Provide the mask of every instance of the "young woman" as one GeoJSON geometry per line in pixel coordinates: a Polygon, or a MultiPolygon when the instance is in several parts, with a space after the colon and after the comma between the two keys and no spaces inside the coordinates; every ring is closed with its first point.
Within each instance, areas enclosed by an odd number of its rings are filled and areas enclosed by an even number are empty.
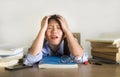
{"type": "MultiPolygon", "coordinates": [[[[46,16],[42,19],[41,24],[41,28],[37,36],[30,49],[29,50],[28,55],[27,53],[26,58],[24,64],[28,65],[32,65],[37,62],[38,62],[45,56],[58,56],[67,55],[71,57],[71,56],[75,58],[77,60],[82,58],[84,53],[83,54],[83,50],[82,48],[76,40],[73,35],[70,31],[69,29],[66,21],[62,16],[58,15],[52,15],[50,16],[46,16]],[[64,50],[65,40],[63,39],[66,39],[68,45],[67,45],[69,49],[65,51],[64,50]]],[[[84,61],[82,60],[83,63],[86,59],[84,61]]]]}

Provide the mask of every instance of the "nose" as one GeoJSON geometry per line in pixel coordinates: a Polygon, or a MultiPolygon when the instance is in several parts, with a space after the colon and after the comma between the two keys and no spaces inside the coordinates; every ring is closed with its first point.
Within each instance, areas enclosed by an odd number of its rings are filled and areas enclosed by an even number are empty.
{"type": "Polygon", "coordinates": [[[56,33],[57,32],[57,28],[55,26],[52,31],[52,33],[56,33]]]}

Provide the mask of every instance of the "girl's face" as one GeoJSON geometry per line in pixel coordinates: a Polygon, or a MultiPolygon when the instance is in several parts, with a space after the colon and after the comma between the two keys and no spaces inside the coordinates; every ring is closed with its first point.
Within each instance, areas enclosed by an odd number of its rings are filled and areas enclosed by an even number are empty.
{"type": "Polygon", "coordinates": [[[53,19],[51,19],[49,23],[47,28],[46,32],[45,36],[46,34],[46,38],[50,45],[59,45],[61,42],[63,36],[63,32],[59,24],[53,19]]]}

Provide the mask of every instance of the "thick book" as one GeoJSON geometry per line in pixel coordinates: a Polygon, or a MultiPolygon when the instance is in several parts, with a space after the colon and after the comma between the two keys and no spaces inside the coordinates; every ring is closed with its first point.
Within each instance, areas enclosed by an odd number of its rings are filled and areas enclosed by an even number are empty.
{"type": "Polygon", "coordinates": [[[97,57],[104,59],[110,60],[117,63],[120,63],[120,53],[104,53],[96,52],[92,52],[92,56],[97,57]]]}
{"type": "Polygon", "coordinates": [[[109,52],[107,53],[112,52],[116,53],[120,52],[120,48],[114,48],[102,47],[96,47],[92,48],[92,51],[101,52],[109,52]]]}
{"type": "MultiPolygon", "coordinates": [[[[96,38],[92,38],[85,40],[91,42],[91,44],[99,43],[107,43],[104,45],[106,45],[109,47],[115,47],[120,48],[120,41],[119,37],[110,37],[112,38],[108,37],[107,38],[105,37],[100,37],[96,38]],[[109,44],[110,45],[108,45],[108,44],[109,44]]],[[[96,45],[91,45],[94,47],[96,45]]],[[[102,44],[98,44],[100,45],[102,44]]]]}
{"type": "Polygon", "coordinates": [[[40,62],[38,66],[40,68],[78,68],[78,64],[71,60],[69,59],[71,58],[67,58],[67,59],[56,56],[45,56],[47,57],[43,57],[43,58],[40,62]]]}
{"type": "Polygon", "coordinates": [[[101,42],[91,42],[91,46],[94,48],[95,47],[100,47],[101,49],[101,47],[114,48],[119,48],[115,45],[113,45],[113,43],[101,42]]]}
{"type": "Polygon", "coordinates": [[[13,55],[23,52],[23,47],[21,47],[9,44],[3,44],[1,45],[0,46],[0,56],[6,56],[13,55]]]}
{"type": "Polygon", "coordinates": [[[20,60],[14,59],[16,60],[12,60],[5,62],[0,62],[0,67],[5,67],[12,66],[18,64],[18,61],[20,60]]]}
{"type": "Polygon", "coordinates": [[[23,58],[24,55],[23,52],[13,55],[7,56],[0,56],[0,62],[7,62],[11,60],[19,59],[23,58]]]}

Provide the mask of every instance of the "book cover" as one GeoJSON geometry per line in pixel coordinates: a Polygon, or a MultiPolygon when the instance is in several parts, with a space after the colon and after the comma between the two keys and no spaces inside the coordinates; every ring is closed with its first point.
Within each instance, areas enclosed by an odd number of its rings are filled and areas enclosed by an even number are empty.
{"type": "Polygon", "coordinates": [[[43,57],[43,58],[40,62],[38,67],[41,68],[77,68],[78,66],[75,62],[70,59],[70,57],[65,57],[51,56],[45,56],[47,57],[43,57]]]}

